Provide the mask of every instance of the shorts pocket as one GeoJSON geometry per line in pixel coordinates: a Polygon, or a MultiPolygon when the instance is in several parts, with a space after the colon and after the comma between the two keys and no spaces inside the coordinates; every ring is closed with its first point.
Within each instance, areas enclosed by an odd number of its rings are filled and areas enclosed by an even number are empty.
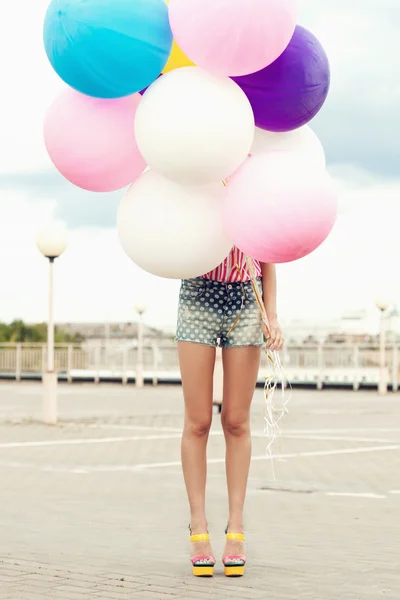
{"type": "Polygon", "coordinates": [[[183,280],[181,286],[180,294],[181,298],[191,300],[197,300],[203,296],[205,292],[206,286],[206,282],[201,280],[193,279],[183,280]]]}
{"type": "MultiPolygon", "coordinates": [[[[257,299],[254,291],[251,282],[247,283],[245,289],[246,299],[251,302],[257,303],[257,299]]],[[[262,299],[263,295],[262,281],[258,279],[257,279],[257,287],[260,293],[262,299]]]]}

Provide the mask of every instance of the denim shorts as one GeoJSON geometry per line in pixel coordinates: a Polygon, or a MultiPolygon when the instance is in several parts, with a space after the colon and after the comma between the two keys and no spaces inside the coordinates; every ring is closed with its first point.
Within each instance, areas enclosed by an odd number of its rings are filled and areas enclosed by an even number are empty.
{"type": "MultiPolygon", "coordinates": [[[[262,322],[261,315],[251,282],[228,283],[205,279],[201,278],[183,280],[180,288],[176,341],[197,343],[209,346],[226,348],[252,346],[261,347],[263,343],[263,337],[261,328],[262,322]]],[[[262,280],[258,279],[257,284],[262,295],[262,280]]]]}

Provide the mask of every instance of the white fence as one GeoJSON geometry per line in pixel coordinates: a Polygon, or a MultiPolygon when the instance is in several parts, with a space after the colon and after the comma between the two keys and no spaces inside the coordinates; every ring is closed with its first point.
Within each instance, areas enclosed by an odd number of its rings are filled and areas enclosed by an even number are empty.
{"type": "MultiPolygon", "coordinates": [[[[281,355],[286,376],[292,385],[311,385],[321,389],[325,386],[350,386],[357,390],[360,386],[377,387],[379,379],[379,349],[373,346],[337,345],[316,345],[288,346],[281,355]]],[[[55,367],[61,379],[69,382],[87,380],[96,382],[107,381],[116,381],[127,383],[135,380],[138,355],[137,348],[110,342],[93,347],[71,345],[56,346],[55,355],[55,367]]],[[[15,379],[41,378],[46,364],[46,346],[30,344],[0,344],[0,378],[15,379]]],[[[152,383],[163,382],[180,382],[180,377],[176,346],[154,343],[143,347],[143,364],[145,380],[152,383]]],[[[394,391],[398,391],[399,371],[399,350],[396,345],[386,348],[387,382],[394,391]]],[[[264,379],[268,370],[267,362],[263,359],[260,371],[260,384],[264,379]]]]}

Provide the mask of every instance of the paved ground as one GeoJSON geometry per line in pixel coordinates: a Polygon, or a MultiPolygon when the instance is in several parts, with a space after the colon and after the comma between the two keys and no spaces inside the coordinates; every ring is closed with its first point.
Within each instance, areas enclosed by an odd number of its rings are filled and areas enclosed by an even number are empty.
{"type": "MultiPolygon", "coordinates": [[[[271,479],[271,465],[265,457],[262,392],[257,391],[253,409],[254,453],[247,505],[248,572],[242,580],[226,580],[220,564],[213,580],[192,579],[188,556],[186,499],[179,467],[179,432],[183,418],[180,387],[148,388],[139,393],[133,388],[101,386],[66,386],[60,388],[61,425],[51,429],[39,424],[41,392],[39,384],[0,384],[0,600],[33,600],[45,597],[56,600],[191,599],[214,598],[249,599],[371,600],[400,598],[400,393],[381,399],[373,392],[317,392],[295,391],[280,444],[275,446],[281,457],[275,462],[277,481],[271,479]]],[[[209,521],[217,557],[222,553],[226,510],[222,439],[218,415],[215,416],[209,452],[209,521]]]]}

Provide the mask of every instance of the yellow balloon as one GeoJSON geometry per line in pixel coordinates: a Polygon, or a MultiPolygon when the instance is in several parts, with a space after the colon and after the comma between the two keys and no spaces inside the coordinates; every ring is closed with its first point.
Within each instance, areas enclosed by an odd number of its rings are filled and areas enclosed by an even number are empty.
{"type": "MultiPolygon", "coordinates": [[[[187,57],[177,44],[175,40],[174,40],[171,53],[168,61],[165,67],[162,72],[164,74],[170,71],[183,67],[191,66],[195,66],[193,62],[187,57]]],[[[166,0],[167,5],[169,4],[169,0],[166,0]]]]}
{"type": "Polygon", "coordinates": [[[174,40],[170,57],[163,71],[162,70],[163,74],[178,68],[190,66],[194,66],[194,64],[184,53],[180,48],[174,40]]]}

